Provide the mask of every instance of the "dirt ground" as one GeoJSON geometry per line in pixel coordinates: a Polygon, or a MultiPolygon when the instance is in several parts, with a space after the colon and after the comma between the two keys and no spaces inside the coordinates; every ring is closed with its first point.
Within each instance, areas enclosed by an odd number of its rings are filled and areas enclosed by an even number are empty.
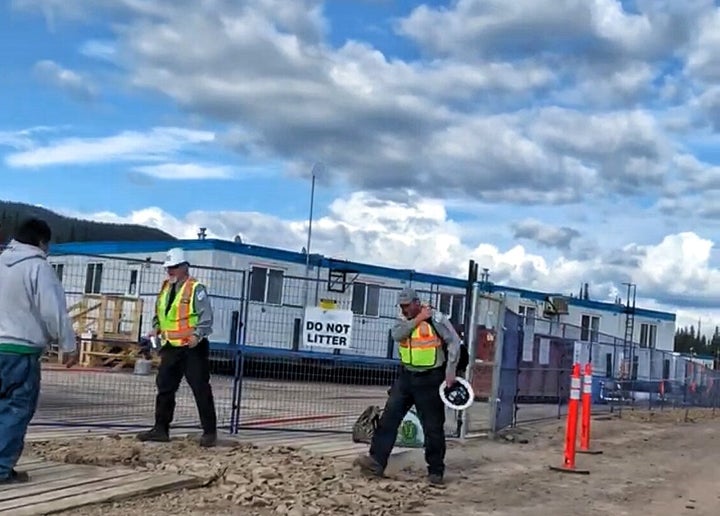
{"type": "Polygon", "coordinates": [[[352,470],[349,462],[337,462],[302,451],[283,448],[260,449],[244,443],[233,448],[221,447],[209,452],[201,449],[191,440],[178,440],[169,445],[142,445],[129,438],[110,437],[78,441],[29,443],[29,452],[60,461],[102,464],[123,464],[142,469],[167,469],[195,474],[208,478],[208,487],[104,506],[90,507],[64,513],[80,516],[115,516],[188,514],[219,515],[237,514],[248,515],[390,515],[517,516],[548,514],[563,516],[685,516],[717,516],[720,503],[720,489],[716,486],[720,473],[720,413],[701,410],[624,411],[621,418],[603,418],[593,422],[592,448],[603,451],[600,455],[577,455],[577,468],[590,470],[589,476],[554,472],[548,466],[561,465],[565,422],[558,421],[515,430],[496,441],[478,440],[452,444],[448,451],[447,487],[430,489],[417,481],[424,473],[422,450],[414,451],[395,457],[388,471],[389,479],[368,481],[352,470]]]}

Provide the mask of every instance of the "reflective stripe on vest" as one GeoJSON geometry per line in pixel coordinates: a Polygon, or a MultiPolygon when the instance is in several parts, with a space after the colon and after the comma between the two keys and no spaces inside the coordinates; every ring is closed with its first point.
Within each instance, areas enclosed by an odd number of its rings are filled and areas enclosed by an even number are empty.
{"type": "Polygon", "coordinates": [[[410,337],[399,344],[399,351],[401,362],[406,365],[414,367],[425,368],[432,368],[437,366],[438,354],[438,350],[441,346],[442,342],[428,322],[424,321],[415,328],[410,337]]]}
{"type": "Polygon", "coordinates": [[[163,285],[156,301],[156,312],[161,333],[162,340],[174,346],[186,346],[188,340],[194,333],[198,320],[198,316],[194,311],[194,296],[196,287],[199,283],[194,278],[188,278],[176,295],[172,305],[166,316],[165,311],[172,285],[166,280],[163,285]]]}

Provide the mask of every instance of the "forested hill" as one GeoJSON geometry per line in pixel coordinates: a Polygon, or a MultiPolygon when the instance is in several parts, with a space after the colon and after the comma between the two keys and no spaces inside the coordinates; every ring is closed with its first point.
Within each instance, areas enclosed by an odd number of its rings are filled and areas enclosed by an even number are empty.
{"type": "Polygon", "coordinates": [[[161,230],[140,225],[104,223],[67,217],[56,213],[47,209],[26,204],[6,201],[0,201],[0,244],[5,243],[11,238],[19,222],[30,216],[35,216],[46,220],[53,230],[53,242],[59,243],[68,242],[95,241],[138,241],[161,240],[176,240],[173,236],[161,230]]]}

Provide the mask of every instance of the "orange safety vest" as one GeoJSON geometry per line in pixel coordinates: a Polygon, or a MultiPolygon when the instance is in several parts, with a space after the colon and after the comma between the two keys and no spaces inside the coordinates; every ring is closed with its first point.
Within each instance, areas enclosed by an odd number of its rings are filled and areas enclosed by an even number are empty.
{"type": "Polygon", "coordinates": [[[414,329],[409,338],[399,343],[399,353],[402,364],[415,368],[430,369],[438,366],[438,351],[442,345],[442,341],[436,333],[431,324],[424,320],[414,329]]]}
{"type": "Polygon", "coordinates": [[[194,334],[198,319],[198,315],[195,311],[194,302],[194,295],[199,282],[193,278],[188,278],[182,286],[180,292],[176,294],[170,309],[165,313],[172,284],[166,279],[156,301],[156,313],[162,340],[173,346],[186,346],[190,337],[194,334]]]}

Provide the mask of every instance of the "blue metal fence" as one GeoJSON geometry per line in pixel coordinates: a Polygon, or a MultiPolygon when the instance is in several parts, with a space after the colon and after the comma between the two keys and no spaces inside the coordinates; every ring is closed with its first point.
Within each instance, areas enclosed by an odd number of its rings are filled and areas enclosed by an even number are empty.
{"type": "Polygon", "coordinates": [[[512,425],[515,421],[516,409],[515,401],[518,389],[518,379],[520,352],[523,333],[521,324],[522,320],[520,316],[508,309],[504,309],[504,321],[499,345],[500,353],[500,359],[499,376],[497,381],[495,411],[492,430],[494,432],[512,425]]]}

